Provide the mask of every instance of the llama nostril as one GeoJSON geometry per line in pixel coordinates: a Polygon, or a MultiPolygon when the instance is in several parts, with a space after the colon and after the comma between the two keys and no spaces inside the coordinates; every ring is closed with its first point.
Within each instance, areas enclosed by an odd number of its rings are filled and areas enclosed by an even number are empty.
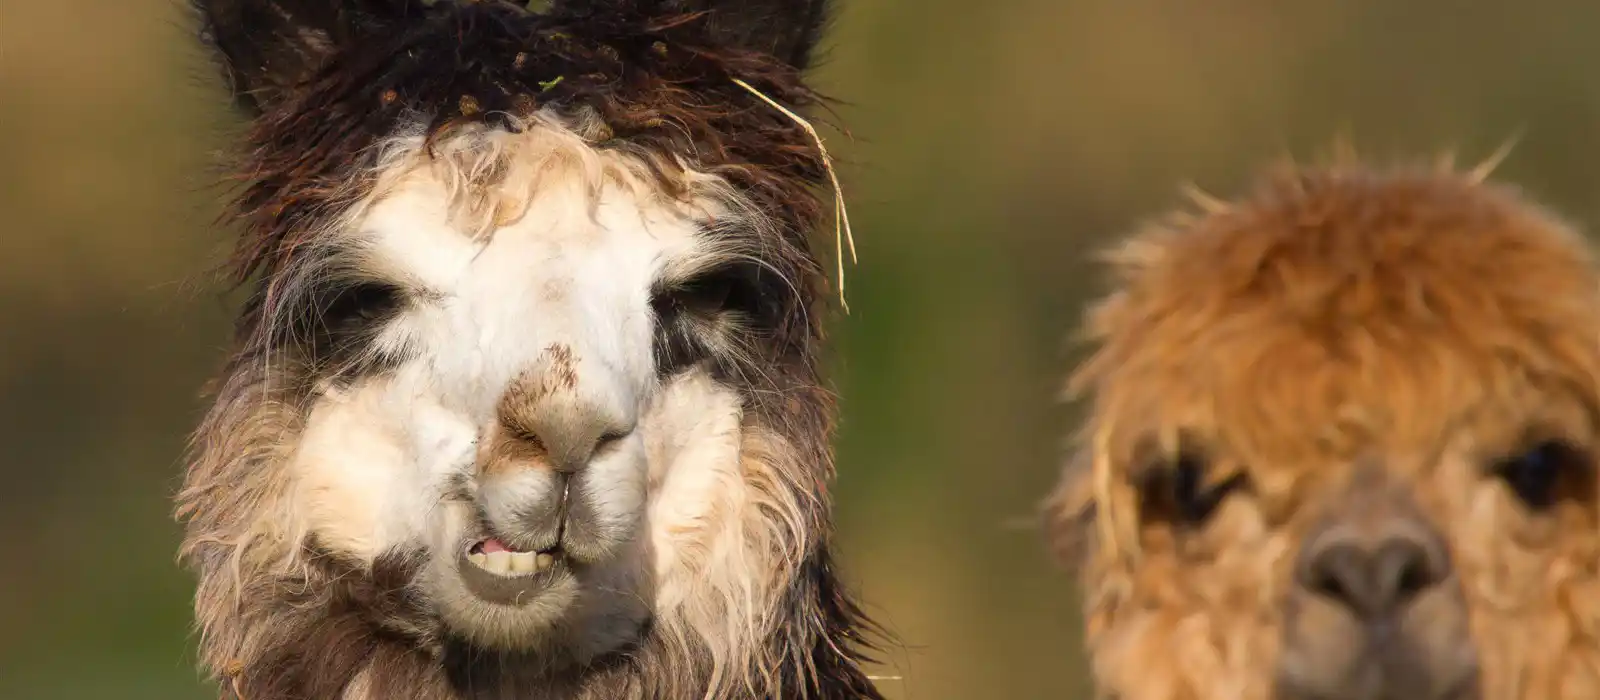
{"type": "Polygon", "coordinates": [[[1424,546],[1409,540],[1394,540],[1380,546],[1375,556],[1374,565],[1378,590],[1395,604],[1404,605],[1421,593],[1442,581],[1443,577],[1424,546]]]}
{"type": "Polygon", "coordinates": [[[578,442],[564,452],[568,458],[554,462],[555,470],[566,473],[571,473],[580,470],[590,462],[607,454],[625,440],[633,432],[629,430],[610,430],[602,433],[597,437],[587,438],[588,442],[586,446],[578,442]]]}
{"type": "Polygon", "coordinates": [[[1446,574],[1424,545],[1408,538],[1396,537],[1368,547],[1349,541],[1331,543],[1314,552],[1302,574],[1302,585],[1311,592],[1342,605],[1363,620],[1389,615],[1404,607],[1415,598],[1444,580],[1446,574]]]}
{"type": "Polygon", "coordinates": [[[594,448],[591,453],[591,457],[600,455],[614,448],[632,434],[632,429],[625,430],[614,430],[601,435],[594,448]]]}
{"type": "Polygon", "coordinates": [[[1366,578],[1361,560],[1361,552],[1354,545],[1342,544],[1330,547],[1314,558],[1307,572],[1306,587],[1324,597],[1347,604],[1356,604],[1369,598],[1366,592],[1366,578]]]}

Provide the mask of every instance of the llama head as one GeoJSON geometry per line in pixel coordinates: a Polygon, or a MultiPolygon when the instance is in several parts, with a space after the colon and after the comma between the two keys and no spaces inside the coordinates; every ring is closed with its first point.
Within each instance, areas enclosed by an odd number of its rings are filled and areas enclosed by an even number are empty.
{"type": "Polygon", "coordinates": [[[254,288],[216,406],[201,431],[180,510],[188,522],[187,556],[202,571],[198,604],[208,662],[268,698],[368,682],[376,651],[348,652],[350,635],[398,634],[406,653],[458,657],[457,684],[473,684],[473,658],[586,687],[582,670],[632,664],[676,665],[674,682],[712,697],[737,684],[807,683],[791,666],[834,659],[850,683],[862,683],[846,654],[816,651],[855,619],[848,600],[834,595],[825,551],[830,403],[815,374],[820,269],[806,239],[821,210],[813,193],[826,167],[805,129],[733,80],[798,109],[815,101],[800,79],[823,18],[820,1],[572,0],[538,13],[512,2],[201,0],[202,23],[253,122],[243,169],[242,216],[248,225],[236,269],[254,288]],[[335,624],[341,607],[361,610],[346,630],[335,624]]]}
{"type": "Polygon", "coordinates": [[[1240,202],[1202,201],[1199,211],[1172,216],[1126,241],[1112,255],[1117,290],[1090,310],[1086,328],[1097,349],[1075,377],[1075,388],[1092,396],[1079,448],[1048,508],[1060,553],[1081,568],[1091,663],[1101,692],[1123,700],[1207,698],[1490,700],[1575,699],[1600,694],[1600,559],[1595,456],[1600,443],[1600,276],[1583,241],[1563,223],[1511,190],[1482,182],[1476,173],[1341,164],[1277,172],[1240,202]]]}

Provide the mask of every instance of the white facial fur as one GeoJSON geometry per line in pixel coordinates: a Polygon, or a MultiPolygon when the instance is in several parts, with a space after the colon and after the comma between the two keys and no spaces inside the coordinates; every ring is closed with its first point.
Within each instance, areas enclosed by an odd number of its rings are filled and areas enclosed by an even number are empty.
{"type": "Polygon", "coordinates": [[[738,459],[739,430],[691,430],[712,423],[738,426],[738,394],[703,377],[663,384],[656,371],[651,290],[657,279],[707,265],[720,257],[702,233],[706,222],[731,218],[719,180],[690,174],[688,200],[659,195],[629,156],[594,150],[570,133],[548,124],[517,134],[477,135],[426,166],[412,143],[396,146],[375,196],[330,237],[350,266],[412,290],[404,309],[380,331],[375,348],[401,358],[396,366],[346,385],[323,385],[291,464],[296,521],[323,546],[366,562],[393,548],[428,549],[430,561],[423,585],[451,629],[483,645],[537,647],[544,632],[558,627],[579,657],[601,653],[625,641],[648,611],[659,570],[674,565],[654,548],[669,540],[675,521],[697,519],[702,490],[738,459]],[[481,534],[480,513],[497,534],[541,539],[525,515],[550,499],[559,481],[549,465],[484,470],[486,438],[503,429],[504,402],[509,391],[530,414],[591,444],[603,434],[618,438],[575,467],[571,496],[591,510],[595,540],[582,574],[564,580],[519,606],[482,601],[466,589],[456,568],[463,543],[481,534]],[[478,192],[480,225],[464,205],[462,174],[479,158],[497,157],[506,171],[489,192],[478,192]]]}

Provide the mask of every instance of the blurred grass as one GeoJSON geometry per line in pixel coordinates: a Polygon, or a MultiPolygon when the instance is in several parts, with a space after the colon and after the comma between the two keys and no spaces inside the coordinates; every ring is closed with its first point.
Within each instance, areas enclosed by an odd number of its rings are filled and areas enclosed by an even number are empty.
{"type": "MultiPolygon", "coordinates": [[[[1050,566],[1034,533],[1017,527],[1052,481],[1068,410],[1055,404],[1056,387],[1072,356],[1063,340],[1095,283],[1084,254],[1175,201],[1185,179],[1226,195],[1253,165],[1282,154],[1310,155],[1343,131],[1379,155],[1430,154],[1454,148],[1466,159],[1484,156],[1521,128],[1525,135],[1500,172],[1582,222],[1600,219],[1594,163],[1600,151],[1599,5],[1578,0],[1347,2],[1019,0],[978,4],[941,0],[846,0],[819,84],[849,102],[841,111],[856,140],[836,137],[863,262],[849,273],[853,314],[837,324],[835,374],[843,399],[838,518],[849,578],[907,645],[888,656],[891,696],[924,700],[1075,697],[1084,689],[1070,581],[1050,566]]],[[[0,551],[13,565],[0,570],[0,697],[50,700],[209,697],[191,667],[187,576],[171,564],[178,532],[167,516],[185,434],[201,410],[196,391],[219,361],[230,310],[205,273],[229,241],[211,222],[220,210],[211,158],[237,126],[175,0],[0,2],[0,319],[0,438],[9,448],[0,462],[0,551]]]]}

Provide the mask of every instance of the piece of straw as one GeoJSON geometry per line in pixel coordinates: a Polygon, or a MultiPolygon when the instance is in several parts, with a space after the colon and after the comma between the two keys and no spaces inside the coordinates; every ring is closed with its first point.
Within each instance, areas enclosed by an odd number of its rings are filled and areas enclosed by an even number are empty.
{"type": "Polygon", "coordinates": [[[828,152],[820,135],[810,122],[766,95],[746,82],[738,78],[732,78],[733,82],[779,111],[802,127],[813,139],[818,148],[834,191],[838,287],[839,298],[843,309],[848,315],[849,309],[845,297],[844,250],[847,242],[852,265],[857,263],[856,250],[840,183],[828,152]]]}
{"type": "Polygon", "coordinates": [[[1520,142],[1524,133],[1524,129],[1520,128],[1514,132],[1489,156],[1467,173],[1469,180],[1475,184],[1481,183],[1487,180],[1492,173],[1498,168],[1520,142]]]}
{"type": "Polygon", "coordinates": [[[1225,201],[1200,188],[1196,183],[1186,182],[1179,186],[1182,193],[1207,214],[1218,214],[1228,211],[1229,205],[1225,201]]]}

